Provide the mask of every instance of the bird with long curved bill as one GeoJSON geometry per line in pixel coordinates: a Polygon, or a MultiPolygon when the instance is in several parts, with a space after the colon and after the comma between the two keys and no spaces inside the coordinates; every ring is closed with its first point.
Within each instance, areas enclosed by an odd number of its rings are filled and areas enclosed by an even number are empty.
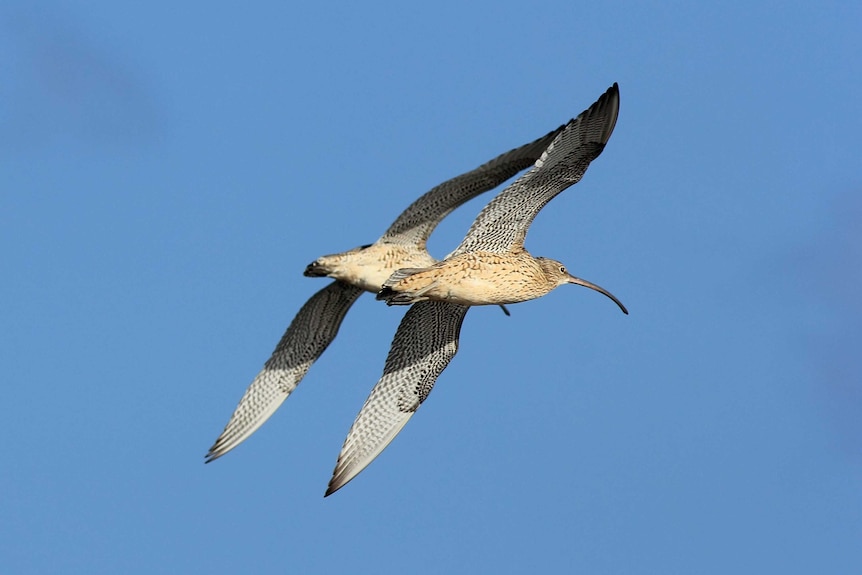
{"type": "Polygon", "coordinates": [[[517,303],[540,297],[565,284],[581,285],[608,296],[627,315],[626,307],[611,293],[595,284],[571,275],[563,264],[555,260],[531,256],[524,247],[525,236],[534,218],[549,201],[581,179],[591,162],[601,154],[614,129],[619,111],[619,89],[615,83],[595,103],[564,127],[531,169],[495,197],[479,214],[461,244],[444,260],[429,266],[398,269],[385,281],[377,297],[392,305],[412,305],[397,329],[382,375],[363,406],[347,435],[327,490],[327,496],[344,486],[374,460],[402,429],[429,394],[439,376],[457,352],[461,325],[470,306],[517,303]]]}

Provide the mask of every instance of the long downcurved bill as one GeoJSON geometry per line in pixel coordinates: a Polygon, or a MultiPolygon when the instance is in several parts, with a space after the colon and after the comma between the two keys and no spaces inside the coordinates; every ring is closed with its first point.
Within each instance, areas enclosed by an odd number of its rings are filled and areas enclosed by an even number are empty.
{"type": "Polygon", "coordinates": [[[609,298],[617,304],[624,314],[628,315],[628,312],[626,308],[613,294],[601,287],[588,281],[570,275],[568,282],[577,285],[589,288],[602,294],[609,298]]]}

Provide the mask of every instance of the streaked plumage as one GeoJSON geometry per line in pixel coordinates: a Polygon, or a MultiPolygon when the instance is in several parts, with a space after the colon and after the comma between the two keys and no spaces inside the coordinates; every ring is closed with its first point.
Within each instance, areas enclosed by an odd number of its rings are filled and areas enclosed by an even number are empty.
{"type": "Polygon", "coordinates": [[[563,283],[573,283],[597,290],[609,297],[627,314],[625,307],[606,290],[569,274],[559,262],[545,258],[534,258],[524,248],[523,244],[528,228],[538,212],[555,196],[580,180],[589,165],[602,151],[614,128],[619,108],[619,88],[614,84],[589,108],[568,124],[549,146],[533,168],[495,197],[481,212],[458,248],[443,261],[421,268],[400,269],[387,279],[378,297],[390,304],[412,304],[396,332],[382,376],[373,389],[347,435],[326,494],[331,494],[342,487],[366,467],[393,439],[428,395],[437,379],[457,351],[460,328],[469,306],[514,303],[542,296],[563,283]]]}
{"type": "Polygon", "coordinates": [[[314,277],[329,277],[336,280],[311,297],[291,323],[268,361],[247,389],[225,428],[208,452],[206,462],[212,461],[233,449],[257,430],[277,409],[296,387],[311,366],[333,340],[348,309],[365,290],[376,294],[394,270],[404,267],[423,267],[432,265],[437,261],[427,252],[426,241],[440,221],[457,207],[480,194],[492,189],[534,163],[563,127],[559,128],[528,144],[505,153],[473,170],[445,182],[427,192],[411,204],[375,243],[338,254],[323,256],[308,265],[303,275],[314,277]]]}

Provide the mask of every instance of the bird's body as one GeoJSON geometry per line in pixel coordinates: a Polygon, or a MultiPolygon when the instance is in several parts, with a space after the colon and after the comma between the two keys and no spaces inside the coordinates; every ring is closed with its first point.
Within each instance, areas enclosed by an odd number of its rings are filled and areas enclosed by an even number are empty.
{"type": "Polygon", "coordinates": [[[433,266],[437,261],[421,246],[390,243],[376,243],[338,254],[322,256],[306,268],[305,275],[311,277],[328,277],[357,287],[375,294],[381,290],[386,280],[398,269],[407,267],[416,268],[433,266]]]}
{"type": "Polygon", "coordinates": [[[561,126],[539,139],[505,153],[471,171],[446,181],[422,195],[405,209],[376,242],[337,254],[322,256],[307,266],[304,275],[310,277],[328,277],[335,280],[312,296],[302,307],[284,334],[267,362],[248,387],[223,431],[206,455],[206,461],[210,462],[230,451],[250,436],[268,419],[294,390],[312,365],[333,341],[346,314],[359,296],[366,291],[377,293],[393,272],[403,267],[429,267],[437,262],[426,250],[427,239],[444,217],[459,206],[480,194],[492,189],[534,163],[561,130],[561,126]]]}
{"type": "Polygon", "coordinates": [[[545,258],[535,258],[524,249],[513,253],[504,254],[480,251],[464,253],[422,269],[405,269],[392,274],[379,294],[389,303],[406,305],[428,300],[443,301],[468,306],[513,304],[541,297],[563,283],[568,283],[568,276],[559,262],[545,258]]]}
{"type": "Polygon", "coordinates": [[[550,144],[532,168],[493,199],[479,214],[461,244],[444,260],[429,266],[398,269],[385,282],[377,297],[392,305],[412,305],[402,320],[393,340],[383,373],[359,413],[347,435],[326,493],[330,495],[351,480],[376,458],[400,431],[429,394],[439,376],[457,352],[461,325],[470,306],[514,303],[541,297],[562,284],[571,283],[591,288],[609,297],[627,314],[625,307],[613,295],[596,285],[570,275],[561,263],[551,259],[533,257],[524,247],[524,239],[535,216],[554,197],[580,180],[592,161],[600,155],[614,128],[619,110],[619,88],[614,84],[590,107],[568,123],[550,144]]]}

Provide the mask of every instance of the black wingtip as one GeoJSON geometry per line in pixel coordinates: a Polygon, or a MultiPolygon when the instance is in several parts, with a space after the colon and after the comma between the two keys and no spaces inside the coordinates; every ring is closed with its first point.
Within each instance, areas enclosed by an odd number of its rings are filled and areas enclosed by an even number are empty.
{"type": "Polygon", "coordinates": [[[346,485],[350,480],[343,482],[342,479],[343,469],[341,473],[334,472],[328,484],[327,489],[323,497],[326,498],[338,491],[346,485]]]}

